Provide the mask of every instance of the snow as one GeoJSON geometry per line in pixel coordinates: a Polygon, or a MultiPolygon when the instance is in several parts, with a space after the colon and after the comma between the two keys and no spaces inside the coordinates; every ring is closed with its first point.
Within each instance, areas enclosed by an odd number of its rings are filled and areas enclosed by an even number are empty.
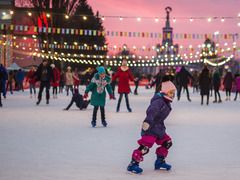
{"type": "MultiPolygon", "coordinates": [[[[145,111],[154,92],[153,88],[148,90],[143,87],[139,87],[139,95],[135,96],[131,93],[129,97],[132,113],[127,112],[124,98],[119,113],[115,113],[117,101],[107,99],[106,108],[106,119],[109,127],[102,127],[100,120],[100,112],[98,112],[97,128],[92,128],[90,123],[93,107],[89,106],[86,111],[79,111],[74,104],[68,111],[63,111],[70,101],[71,96],[66,96],[65,92],[59,95],[57,99],[51,99],[47,106],[44,98],[40,105],[36,107],[36,98],[29,99],[29,90],[7,95],[7,99],[3,99],[3,108],[0,108],[0,180],[80,180],[97,179],[101,180],[114,179],[126,179],[130,180],[135,179],[144,180],[149,179],[184,180],[193,179],[198,180],[227,179],[240,179],[240,143],[239,139],[240,135],[240,100],[234,101],[224,101],[220,104],[212,104],[213,98],[211,96],[209,106],[200,104],[200,95],[192,92],[190,88],[192,102],[187,102],[186,93],[182,94],[180,102],[175,99],[172,105],[173,109],[166,121],[167,132],[174,142],[165,161],[172,165],[172,171],[167,173],[154,171],[155,151],[156,145],[151,148],[149,153],[144,156],[144,160],[140,165],[143,169],[143,175],[130,175],[125,172],[131,158],[132,151],[138,147],[137,141],[140,137],[141,124],[145,117],[145,111]]],[[[221,91],[222,99],[225,100],[225,94],[221,91]]],[[[81,85],[81,93],[86,88],[81,85]]]]}

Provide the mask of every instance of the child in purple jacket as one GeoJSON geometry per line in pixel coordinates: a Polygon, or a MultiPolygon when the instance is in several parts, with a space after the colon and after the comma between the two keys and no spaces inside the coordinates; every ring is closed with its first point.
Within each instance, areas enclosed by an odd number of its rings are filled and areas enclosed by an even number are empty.
{"type": "Polygon", "coordinates": [[[173,100],[176,88],[172,82],[168,80],[168,81],[162,83],[162,90],[160,93],[156,93],[152,99],[150,104],[146,112],[147,115],[142,125],[141,139],[137,141],[140,146],[138,149],[134,150],[132,156],[132,160],[127,168],[127,170],[133,173],[140,174],[143,170],[139,167],[139,163],[143,160],[143,156],[149,152],[149,150],[155,143],[161,146],[156,149],[157,160],[155,162],[155,170],[167,170],[167,171],[171,169],[171,165],[169,165],[164,161],[168,153],[168,149],[172,146],[172,142],[170,137],[165,132],[166,128],[164,124],[164,120],[166,119],[169,114],[171,110],[171,106],[170,104],[173,100]]]}

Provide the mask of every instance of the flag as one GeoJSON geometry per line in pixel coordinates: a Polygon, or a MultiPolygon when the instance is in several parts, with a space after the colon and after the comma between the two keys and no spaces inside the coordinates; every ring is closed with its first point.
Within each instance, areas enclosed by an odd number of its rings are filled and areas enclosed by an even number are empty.
{"type": "Polygon", "coordinates": [[[66,34],[69,34],[69,29],[66,29],[66,34]]]}
{"type": "Polygon", "coordinates": [[[48,31],[48,33],[51,33],[51,28],[49,26],[48,31]]]}
{"type": "Polygon", "coordinates": [[[74,29],[71,29],[71,34],[74,34],[74,29]]]}

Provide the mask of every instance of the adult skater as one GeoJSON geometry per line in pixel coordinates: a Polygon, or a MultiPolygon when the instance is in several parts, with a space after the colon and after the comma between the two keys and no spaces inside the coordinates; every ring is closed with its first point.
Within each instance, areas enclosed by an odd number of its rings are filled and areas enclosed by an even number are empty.
{"type": "Polygon", "coordinates": [[[186,90],[187,96],[188,101],[191,102],[191,99],[190,98],[188,89],[189,79],[190,77],[193,81],[194,80],[192,76],[185,68],[185,66],[182,66],[180,70],[177,74],[177,77],[176,78],[179,84],[179,89],[177,95],[179,101],[181,96],[181,91],[183,87],[186,90]]]}
{"type": "Polygon", "coordinates": [[[92,91],[91,98],[91,105],[93,105],[94,106],[91,124],[94,128],[96,125],[97,112],[99,108],[100,105],[102,125],[106,127],[107,125],[106,119],[105,116],[105,110],[104,108],[106,100],[106,93],[105,89],[107,89],[108,93],[109,93],[110,99],[113,99],[112,90],[110,85],[110,81],[111,81],[110,77],[106,75],[104,67],[97,67],[98,73],[95,74],[86,90],[83,98],[86,99],[88,96],[88,92],[91,91],[92,91]]]}
{"type": "Polygon", "coordinates": [[[36,82],[39,81],[40,81],[40,86],[38,96],[38,100],[36,104],[39,105],[41,101],[42,97],[42,93],[44,88],[46,89],[46,104],[49,104],[50,95],[49,92],[51,80],[52,78],[54,83],[55,81],[55,79],[54,74],[52,69],[48,63],[47,59],[43,59],[42,63],[39,66],[37,70],[31,77],[32,80],[36,75],[36,82]]]}
{"type": "Polygon", "coordinates": [[[0,81],[2,81],[2,86],[4,87],[2,91],[3,93],[4,98],[6,98],[6,96],[7,92],[5,86],[6,88],[6,82],[8,79],[8,74],[4,66],[3,65],[2,63],[0,66],[0,69],[4,75],[5,78],[1,78],[0,81]]]}
{"type": "Polygon", "coordinates": [[[214,91],[215,97],[215,101],[214,99],[213,103],[218,103],[216,102],[220,103],[222,102],[221,97],[219,91],[220,86],[221,88],[221,80],[218,69],[215,69],[215,72],[213,74],[213,78],[212,76],[213,82],[214,91]],[[219,98],[218,102],[217,100],[217,94],[219,98]]]}
{"type": "Polygon", "coordinates": [[[138,149],[134,150],[132,155],[132,159],[127,169],[129,171],[137,174],[142,173],[143,170],[139,167],[139,163],[143,160],[143,156],[148,153],[150,148],[155,144],[162,145],[156,149],[157,160],[155,162],[155,170],[163,169],[167,171],[171,169],[171,165],[168,165],[165,161],[165,157],[166,159],[168,153],[168,149],[172,146],[172,142],[170,137],[166,133],[166,128],[164,124],[164,120],[166,119],[169,114],[171,110],[171,106],[170,104],[173,100],[174,95],[176,88],[172,82],[168,80],[169,81],[162,82],[162,91],[154,95],[146,112],[147,116],[144,121],[142,125],[141,139],[137,141],[140,146],[138,149]]]}
{"type": "Polygon", "coordinates": [[[23,84],[24,76],[24,72],[23,74],[22,69],[19,69],[16,75],[16,78],[18,82],[18,90],[22,90],[23,93],[24,91],[23,84]]]}
{"type": "Polygon", "coordinates": [[[206,103],[208,106],[209,102],[209,92],[211,83],[211,79],[209,70],[207,66],[208,65],[204,65],[204,66],[200,75],[199,76],[199,84],[200,88],[201,100],[201,105],[203,105],[203,98],[205,94],[207,97],[207,101],[206,103]]]}
{"type": "Polygon", "coordinates": [[[2,69],[0,69],[0,107],[2,107],[1,94],[4,90],[5,88],[3,81],[3,80],[6,81],[7,79],[2,69]]]}
{"type": "Polygon", "coordinates": [[[238,92],[240,95],[240,75],[237,73],[236,72],[234,84],[236,88],[235,89],[236,93],[235,91],[235,96],[234,101],[238,100],[237,99],[238,92]]]}
{"type": "Polygon", "coordinates": [[[14,80],[14,72],[12,71],[11,70],[8,74],[8,80],[6,88],[6,93],[8,89],[9,86],[10,93],[13,94],[12,84],[14,80]]]}
{"type": "Polygon", "coordinates": [[[234,81],[233,76],[230,69],[228,69],[223,81],[223,84],[226,91],[226,99],[225,99],[226,101],[230,100],[231,93],[232,87],[234,81]]]}
{"type": "Polygon", "coordinates": [[[51,83],[53,95],[53,99],[57,99],[57,88],[59,85],[60,75],[58,70],[55,66],[55,64],[51,64],[52,69],[53,69],[55,80],[55,81],[54,83],[52,79],[51,82],[51,83]]]}
{"type": "Polygon", "coordinates": [[[70,108],[75,101],[77,107],[81,110],[86,109],[88,105],[90,102],[90,100],[83,100],[83,97],[80,93],[79,95],[79,91],[78,89],[74,89],[74,93],[72,99],[70,103],[64,110],[68,110],[70,108]]]}
{"type": "Polygon", "coordinates": [[[73,74],[70,66],[67,67],[66,78],[66,85],[67,97],[69,94],[69,88],[71,91],[73,95],[73,80],[74,74],[73,74]]]}
{"type": "Polygon", "coordinates": [[[29,81],[30,91],[30,98],[34,97],[32,96],[32,91],[34,91],[34,96],[35,98],[36,96],[36,80],[35,82],[36,77],[35,77],[32,79],[30,79],[32,75],[36,72],[34,67],[32,65],[30,69],[30,70],[26,79],[26,83],[27,82],[29,81]]]}
{"type": "Polygon", "coordinates": [[[124,59],[122,62],[122,66],[120,67],[119,68],[116,74],[112,77],[112,81],[114,81],[118,78],[119,78],[118,87],[119,98],[118,101],[116,112],[119,112],[120,110],[120,106],[123,95],[125,95],[125,99],[127,108],[129,112],[132,112],[132,108],[131,110],[129,103],[128,94],[130,93],[129,80],[134,81],[134,79],[130,72],[130,71],[127,65],[127,60],[124,59]]]}
{"type": "Polygon", "coordinates": [[[139,84],[139,81],[143,81],[142,80],[141,70],[139,69],[137,73],[136,72],[134,79],[135,77],[135,82],[134,80],[135,86],[134,95],[138,95],[138,92],[137,92],[139,84]]]}

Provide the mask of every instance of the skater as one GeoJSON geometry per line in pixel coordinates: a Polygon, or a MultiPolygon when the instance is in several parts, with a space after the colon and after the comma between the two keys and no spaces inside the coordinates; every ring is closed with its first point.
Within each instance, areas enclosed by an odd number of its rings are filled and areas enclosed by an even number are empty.
{"type": "Polygon", "coordinates": [[[189,82],[189,78],[191,78],[194,82],[194,79],[190,73],[185,69],[185,65],[184,67],[183,65],[178,73],[176,78],[179,85],[179,89],[177,94],[178,100],[180,100],[182,87],[186,90],[187,96],[188,101],[191,102],[191,100],[189,94],[188,86],[189,82]]]}
{"type": "Polygon", "coordinates": [[[73,77],[74,75],[73,74],[70,66],[67,67],[66,78],[66,85],[67,97],[69,94],[69,88],[71,91],[73,95],[73,77]]]}
{"type": "Polygon", "coordinates": [[[230,69],[229,68],[224,78],[223,83],[224,87],[226,91],[226,99],[225,99],[226,101],[230,100],[231,93],[232,87],[234,81],[233,76],[230,69]]]}
{"type": "Polygon", "coordinates": [[[163,70],[161,69],[160,68],[158,73],[157,73],[155,81],[151,84],[150,88],[152,88],[156,83],[156,90],[157,88],[160,84],[162,80],[162,78],[165,74],[163,70]]]}
{"type": "Polygon", "coordinates": [[[36,77],[34,77],[34,78],[30,80],[30,77],[36,72],[34,67],[32,65],[30,69],[30,70],[26,79],[26,83],[27,82],[29,81],[30,91],[30,98],[32,98],[32,89],[34,92],[34,96],[36,99],[36,80],[35,82],[36,77]]]}
{"type": "Polygon", "coordinates": [[[139,81],[143,81],[142,80],[141,70],[139,69],[137,73],[136,72],[134,79],[135,77],[135,82],[134,80],[135,86],[134,95],[138,95],[138,94],[137,90],[139,85],[139,81]]]}
{"type": "Polygon", "coordinates": [[[139,163],[143,160],[143,156],[148,153],[150,148],[155,144],[162,145],[156,149],[157,160],[155,162],[155,170],[165,170],[169,171],[171,169],[171,165],[168,165],[165,161],[165,157],[166,159],[168,153],[168,149],[172,146],[172,142],[170,137],[166,133],[166,128],[164,124],[164,121],[167,117],[172,109],[170,104],[173,100],[174,95],[176,88],[172,82],[168,80],[169,81],[162,82],[162,90],[154,95],[146,112],[147,116],[144,121],[142,125],[141,139],[138,140],[139,148],[133,151],[132,159],[127,169],[129,171],[137,174],[142,173],[143,170],[139,167],[139,163]]]}
{"type": "Polygon", "coordinates": [[[205,94],[207,97],[207,101],[206,103],[208,106],[209,102],[209,91],[211,83],[211,80],[209,70],[207,66],[208,65],[205,65],[202,70],[201,74],[199,76],[199,80],[201,99],[201,105],[203,105],[203,98],[205,94]]]}
{"type": "Polygon", "coordinates": [[[129,78],[132,81],[134,81],[134,79],[130,72],[130,71],[127,65],[127,60],[124,59],[122,63],[122,65],[118,70],[116,74],[112,77],[112,81],[114,81],[118,78],[119,78],[118,89],[119,97],[116,112],[119,112],[120,110],[120,106],[123,95],[125,95],[125,99],[127,108],[129,112],[132,112],[132,108],[131,110],[129,103],[128,94],[130,93],[129,78]]]}
{"type": "Polygon", "coordinates": [[[3,81],[6,81],[7,80],[7,76],[6,78],[5,74],[1,68],[0,71],[0,109],[2,107],[1,94],[4,90],[5,89],[3,81]]]}
{"type": "Polygon", "coordinates": [[[55,83],[54,84],[52,79],[51,84],[53,92],[53,99],[57,99],[57,88],[59,85],[60,75],[58,70],[55,66],[55,64],[51,64],[51,66],[53,70],[55,79],[55,83]]]}
{"type": "Polygon", "coordinates": [[[60,75],[59,84],[59,93],[63,93],[63,89],[65,84],[65,75],[63,71],[61,69],[59,75],[60,75]]]}
{"type": "Polygon", "coordinates": [[[68,110],[72,105],[75,101],[77,107],[81,110],[82,110],[86,109],[88,105],[90,102],[90,100],[83,100],[83,97],[80,93],[79,95],[79,91],[78,89],[74,89],[74,93],[71,101],[69,105],[63,110],[68,110]]]}
{"type": "Polygon", "coordinates": [[[240,94],[240,75],[237,73],[235,76],[235,82],[234,83],[236,87],[235,90],[236,90],[235,95],[234,101],[238,100],[237,99],[237,95],[240,94]]]}
{"type": "Polygon", "coordinates": [[[6,90],[7,93],[8,87],[11,89],[9,89],[11,94],[13,94],[12,84],[14,80],[14,72],[12,71],[10,71],[8,75],[8,80],[6,90]]]}
{"type": "Polygon", "coordinates": [[[213,84],[215,96],[215,101],[214,99],[213,103],[218,103],[216,102],[220,103],[222,102],[221,97],[219,91],[220,86],[221,88],[221,81],[218,69],[215,69],[215,73],[214,71],[212,79],[213,79],[213,84]],[[219,98],[219,101],[217,101],[217,94],[219,98]]]}
{"type": "Polygon", "coordinates": [[[198,89],[199,83],[198,85],[199,81],[199,75],[198,71],[194,71],[193,75],[192,75],[194,80],[191,81],[191,84],[193,88],[193,94],[195,91],[195,89],[198,94],[198,89]]]}
{"type": "MultiPolygon", "coordinates": [[[[113,93],[113,100],[116,100],[115,93],[115,87],[117,83],[116,79],[115,81],[111,81],[111,83],[110,83],[113,93]]],[[[110,78],[112,78],[116,73],[114,71],[110,70],[109,71],[110,78]]]]}
{"type": "Polygon", "coordinates": [[[18,82],[18,90],[22,90],[22,92],[24,92],[23,83],[24,78],[24,74],[20,68],[19,71],[17,73],[16,78],[18,82]]]}
{"type": "Polygon", "coordinates": [[[2,91],[3,93],[4,99],[6,99],[6,96],[7,92],[5,86],[6,88],[6,83],[8,79],[8,74],[4,66],[3,65],[2,63],[0,66],[0,69],[4,75],[5,79],[3,78],[0,79],[1,82],[2,80],[2,86],[4,87],[2,91]]]}
{"type": "Polygon", "coordinates": [[[48,63],[47,59],[43,59],[42,63],[39,66],[36,72],[31,76],[30,80],[34,78],[36,76],[35,82],[40,81],[40,86],[38,96],[38,100],[36,104],[39,105],[41,101],[42,97],[42,93],[44,88],[46,89],[46,104],[49,104],[50,95],[49,92],[51,80],[52,78],[54,83],[55,81],[55,79],[54,74],[52,69],[48,63]]]}
{"type": "Polygon", "coordinates": [[[78,72],[76,67],[75,70],[75,71],[73,75],[75,76],[73,76],[74,84],[74,89],[77,89],[75,88],[79,89],[80,80],[79,77],[78,72]]]}
{"type": "Polygon", "coordinates": [[[91,82],[87,88],[86,90],[83,98],[86,99],[88,96],[88,92],[91,91],[92,91],[91,98],[91,105],[93,105],[94,106],[91,124],[94,128],[96,125],[97,112],[99,108],[100,105],[102,125],[106,127],[107,125],[107,123],[105,119],[105,109],[104,109],[106,98],[106,94],[105,87],[109,93],[110,99],[113,99],[112,90],[110,85],[110,81],[111,81],[110,77],[106,75],[104,67],[97,67],[98,73],[95,74],[91,82]]]}

